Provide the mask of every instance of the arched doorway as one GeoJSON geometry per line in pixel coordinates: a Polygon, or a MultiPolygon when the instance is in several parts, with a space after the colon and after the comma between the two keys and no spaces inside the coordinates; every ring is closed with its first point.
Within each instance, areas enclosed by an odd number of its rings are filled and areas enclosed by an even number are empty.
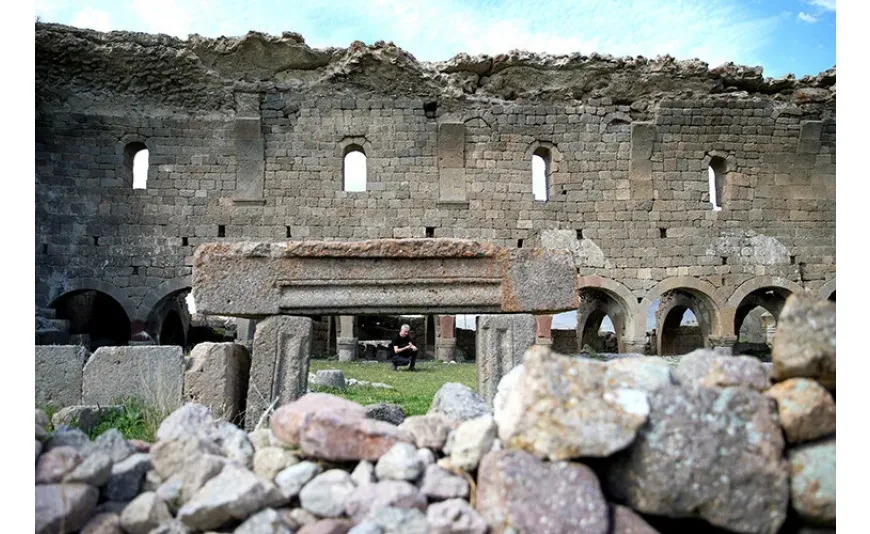
{"type": "Polygon", "coordinates": [[[599,287],[587,287],[580,290],[580,305],[578,309],[577,331],[578,349],[583,352],[584,347],[588,347],[598,352],[625,352],[624,341],[626,334],[626,327],[629,310],[627,305],[619,295],[607,289],[599,287]]]}
{"type": "Polygon", "coordinates": [[[192,289],[188,287],[170,292],[157,302],[148,315],[145,328],[151,338],[161,345],[175,345],[183,347],[187,347],[188,335],[191,323],[191,316],[188,308],[187,297],[192,289]]]}
{"type": "Polygon", "coordinates": [[[92,289],[84,289],[66,293],[53,300],[48,306],[55,309],[57,318],[69,321],[69,331],[71,335],[85,335],[90,351],[102,346],[120,346],[127,345],[131,336],[131,324],[130,319],[123,307],[111,296],[101,291],[92,289]]]}
{"type": "Polygon", "coordinates": [[[661,295],[655,315],[656,333],[656,353],[660,355],[677,355],[689,353],[699,348],[709,348],[711,344],[709,338],[712,331],[715,314],[715,309],[711,298],[696,289],[686,288],[677,288],[665,292],[661,295]]]}

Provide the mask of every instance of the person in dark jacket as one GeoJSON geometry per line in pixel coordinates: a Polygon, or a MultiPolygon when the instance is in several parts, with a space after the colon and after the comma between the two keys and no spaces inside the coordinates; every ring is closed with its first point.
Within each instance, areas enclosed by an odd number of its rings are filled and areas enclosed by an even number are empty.
{"type": "Polygon", "coordinates": [[[409,365],[409,371],[413,372],[416,371],[415,366],[418,350],[414,344],[410,332],[410,326],[406,324],[401,326],[400,331],[392,340],[390,345],[393,351],[392,363],[394,371],[397,371],[399,366],[409,365]]]}

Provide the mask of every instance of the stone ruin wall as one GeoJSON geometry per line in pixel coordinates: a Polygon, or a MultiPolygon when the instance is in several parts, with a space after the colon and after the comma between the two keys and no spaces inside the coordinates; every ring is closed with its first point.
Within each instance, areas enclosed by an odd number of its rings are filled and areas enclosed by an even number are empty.
{"type": "Polygon", "coordinates": [[[478,239],[509,247],[571,248],[581,281],[599,278],[633,310],[672,288],[686,286],[721,305],[740,287],[786,286],[819,294],[835,280],[836,70],[805,78],[764,79],[759,68],[728,65],[714,69],[699,61],[571,55],[558,57],[517,52],[495,57],[460,55],[441,63],[423,63],[391,44],[353,44],[347,49],[311,50],[297,34],[211,39],[193,36],[185,42],[168,36],[118,32],[108,34],[51,24],[36,24],[36,304],[44,306],[72,290],[97,288],[117,299],[133,322],[143,322],[163,298],[189,286],[193,253],[199,244],[221,240],[350,240],[428,236],[478,239]],[[367,157],[367,191],[342,191],[343,152],[350,145],[362,146],[367,157]],[[534,201],[530,161],[536,148],[550,151],[549,201],[534,201]],[[124,150],[140,142],[150,150],[147,190],[135,190],[124,150]],[[726,171],[721,212],[710,209],[707,169],[711,162],[726,171]]]}

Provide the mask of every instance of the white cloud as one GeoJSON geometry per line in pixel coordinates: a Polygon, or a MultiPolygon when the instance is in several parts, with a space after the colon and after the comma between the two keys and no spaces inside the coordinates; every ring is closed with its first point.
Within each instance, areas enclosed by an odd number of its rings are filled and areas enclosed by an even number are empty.
{"type": "Polygon", "coordinates": [[[135,15],[143,25],[146,31],[150,33],[162,33],[186,39],[191,30],[191,24],[193,20],[193,14],[173,0],[133,0],[132,8],[135,15]]]}
{"type": "Polygon", "coordinates": [[[809,4],[819,8],[823,11],[827,11],[836,12],[836,0],[809,0],[809,4]]]}
{"type": "Polygon", "coordinates": [[[35,12],[36,16],[43,18],[48,16],[56,10],[56,5],[55,1],[51,0],[35,0],[35,12]]]}
{"type": "Polygon", "coordinates": [[[805,22],[810,23],[814,23],[818,21],[818,18],[803,12],[800,12],[797,17],[799,19],[805,22]]]}
{"type": "Polygon", "coordinates": [[[92,29],[98,31],[107,32],[111,30],[111,18],[107,12],[90,7],[87,7],[75,14],[70,24],[75,27],[92,29]]]}

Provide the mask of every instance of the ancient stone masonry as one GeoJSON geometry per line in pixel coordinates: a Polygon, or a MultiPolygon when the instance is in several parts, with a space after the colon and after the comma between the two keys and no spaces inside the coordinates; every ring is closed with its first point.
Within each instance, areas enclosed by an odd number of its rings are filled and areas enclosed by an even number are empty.
{"type": "Polygon", "coordinates": [[[507,248],[557,248],[570,250],[576,275],[606,309],[621,311],[617,336],[624,351],[643,347],[647,309],[666,291],[682,294],[689,309],[704,308],[705,345],[732,345],[740,328],[737,311],[768,288],[831,297],[835,283],[836,69],[812,77],[765,79],[760,68],[729,64],[714,68],[696,60],[629,58],[578,54],[554,56],[515,52],[494,57],[459,55],[444,62],[424,63],[391,44],[353,42],[348,48],[312,49],[294,32],[275,37],[252,32],[241,38],[172,37],[116,32],[108,34],[51,24],[36,24],[36,304],[64,310],[69,299],[89,290],[99,292],[134,335],[144,328],[154,337],[173,314],[166,306],[190,287],[195,248],[209,241],[351,241],[435,237],[471,239],[507,248]],[[366,191],[344,191],[344,155],[351,149],[365,153],[366,191]],[[535,200],[532,190],[532,154],[547,159],[547,201],[535,200]],[[134,190],[132,162],[141,149],[149,150],[146,188],[134,190]],[[709,194],[709,172],[715,174],[716,211],[709,194]]]}

